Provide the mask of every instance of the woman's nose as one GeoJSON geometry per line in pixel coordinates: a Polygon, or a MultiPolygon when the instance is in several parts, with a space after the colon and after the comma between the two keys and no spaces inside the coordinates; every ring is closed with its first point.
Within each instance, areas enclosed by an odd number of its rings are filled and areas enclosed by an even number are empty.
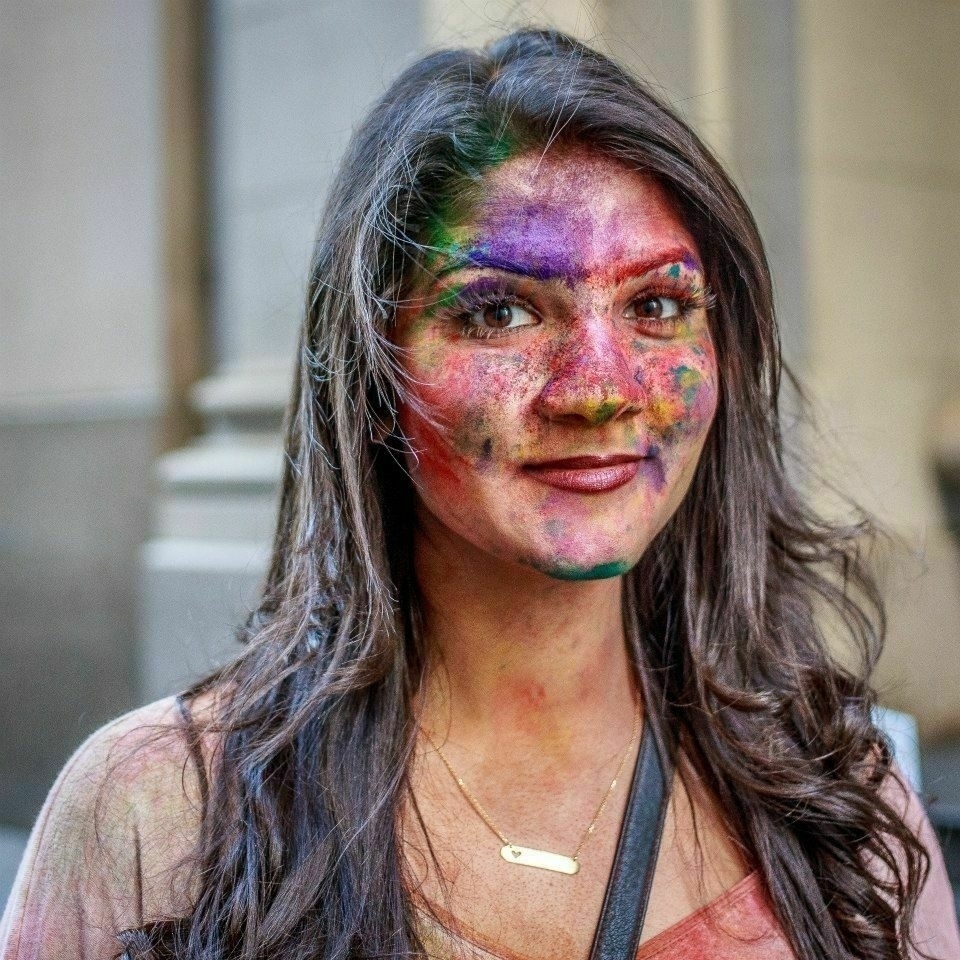
{"type": "Polygon", "coordinates": [[[551,374],[537,398],[537,409],[541,416],[551,420],[580,420],[595,426],[601,425],[636,407],[639,401],[639,385],[633,378],[633,371],[615,332],[608,323],[596,318],[590,322],[577,324],[571,328],[549,359],[551,374]]]}

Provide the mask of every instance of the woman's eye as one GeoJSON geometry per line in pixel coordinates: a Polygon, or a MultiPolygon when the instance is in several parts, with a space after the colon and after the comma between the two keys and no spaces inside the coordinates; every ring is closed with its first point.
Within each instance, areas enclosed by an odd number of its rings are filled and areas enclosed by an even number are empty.
{"type": "Polygon", "coordinates": [[[636,299],[629,304],[626,311],[626,315],[635,319],[657,321],[674,320],[680,317],[682,312],[680,302],[675,298],[663,296],[649,296],[636,299]]]}
{"type": "Polygon", "coordinates": [[[535,324],[537,321],[531,312],[518,304],[505,301],[499,301],[486,304],[468,315],[467,319],[469,324],[481,332],[506,330],[535,324]]]}

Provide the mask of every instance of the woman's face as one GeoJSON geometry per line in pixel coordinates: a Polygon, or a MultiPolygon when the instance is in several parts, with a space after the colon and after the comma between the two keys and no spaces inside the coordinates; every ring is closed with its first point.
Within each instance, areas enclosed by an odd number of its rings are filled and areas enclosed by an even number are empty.
{"type": "Polygon", "coordinates": [[[620,575],[632,567],[677,507],[689,485],[715,411],[718,386],[716,358],[707,319],[705,282],[698,249],[666,191],[650,178],[585,149],[518,155],[487,172],[479,200],[467,216],[438,224],[435,261],[412,302],[399,311],[394,337],[411,390],[399,411],[399,426],[411,445],[406,466],[419,494],[419,517],[425,532],[561,579],[590,579],[620,575]]]}

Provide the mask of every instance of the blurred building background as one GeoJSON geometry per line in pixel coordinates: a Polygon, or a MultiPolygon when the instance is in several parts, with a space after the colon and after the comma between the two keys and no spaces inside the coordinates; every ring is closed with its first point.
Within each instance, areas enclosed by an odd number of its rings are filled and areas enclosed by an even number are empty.
{"type": "Polygon", "coordinates": [[[949,528],[960,519],[960,310],[955,273],[960,241],[960,4],[936,0],[541,0],[1,0],[0,10],[0,444],[0,850],[1,879],[60,767],[86,735],[119,712],[178,688],[232,649],[232,629],[252,602],[266,556],[280,466],[279,427],[290,376],[312,238],[327,184],[354,123],[399,69],[430,47],[480,42],[506,28],[529,22],[558,25],[607,50],[641,74],[696,127],[733,171],[760,222],[772,263],[787,357],[813,394],[822,436],[787,427],[800,456],[886,521],[899,538],[878,560],[890,605],[890,636],[879,679],[885,705],[912,713],[918,723],[926,783],[946,838],[960,806],[960,546],[949,528]]]}

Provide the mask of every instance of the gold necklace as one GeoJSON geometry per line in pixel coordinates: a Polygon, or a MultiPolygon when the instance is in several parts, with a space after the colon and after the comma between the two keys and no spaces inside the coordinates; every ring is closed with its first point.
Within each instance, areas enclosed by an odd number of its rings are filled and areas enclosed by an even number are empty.
{"type": "Polygon", "coordinates": [[[517,844],[509,841],[464,782],[441,749],[426,732],[422,731],[424,736],[437,753],[467,801],[487,827],[495,834],[502,844],[500,855],[506,862],[571,875],[576,874],[580,868],[580,854],[594,832],[598,821],[606,807],[622,773],[628,757],[637,739],[640,723],[639,702],[635,702],[633,729],[630,741],[625,748],[615,775],[601,801],[592,820],[584,832],[572,856],[568,856],[517,844]]]}

